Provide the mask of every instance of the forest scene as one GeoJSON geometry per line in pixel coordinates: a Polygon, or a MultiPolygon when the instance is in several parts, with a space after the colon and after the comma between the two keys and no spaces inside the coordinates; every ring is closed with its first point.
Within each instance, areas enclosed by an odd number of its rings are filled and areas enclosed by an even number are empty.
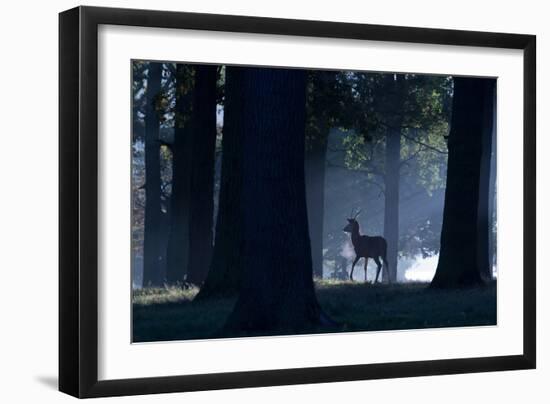
{"type": "Polygon", "coordinates": [[[160,62],[132,60],[132,229],[132,342],[173,341],[178,340],[497,325],[496,200],[496,79],[490,78],[383,72],[351,71],[160,62]]]}

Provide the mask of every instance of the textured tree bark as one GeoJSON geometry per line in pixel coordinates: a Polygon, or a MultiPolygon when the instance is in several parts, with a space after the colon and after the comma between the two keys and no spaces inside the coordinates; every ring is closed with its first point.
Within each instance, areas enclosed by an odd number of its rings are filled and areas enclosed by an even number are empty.
{"type": "Polygon", "coordinates": [[[335,101],[333,97],[337,80],[337,73],[333,71],[315,71],[309,73],[308,89],[306,101],[306,149],[305,164],[306,186],[306,199],[308,214],[309,232],[311,243],[313,270],[314,277],[323,278],[323,247],[324,225],[325,187],[326,157],[329,134],[332,122],[336,119],[335,114],[335,101]]]}
{"type": "Polygon", "coordinates": [[[172,147],[172,183],[171,206],[171,217],[167,250],[167,283],[172,284],[183,283],[187,272],[188,257],[190,252],[189,243],[189,234],[191,186],[191,158],[192,154],[190,120],[192,97],[192,91],[183,92],[182,88],[184,82],[189,82],[190,69],[181,63],[176,66],[176,85],[180,93],[176,95],[176,112],[174,141],[172,147]]]}
{"type": "Polygon", "coordinates": [[[399,241],[399,209],[400,201],[399,190],[400,186],[401,146],[401,133],[403,121],[403,114],[405,91],[404,84],[404,79],[402,75],[386,75],[386,87],[389,94],[387,99],[388,101],[387,109],[396,111],[388,118],[386,133],[384,195],[385,193],[384,223],[384,237],[387,243],[388,280],[382,271],[384,279],[394,284],[397,280],[397,272],[399,241]]]}
{"type": "Polygon", "coordinates": [[[147,84],[147,101],[145,119],[145,190],[146,198],[144,229],[144,255],[143,286],[160,286],[163,280],[164,266],[162,261],[161,228],[160,179],[160,153],[159,130],[160,121],[157,109],[157,98],[160,92],[162,67],[161,63],[150,63],[147,84]]]}
{"type": "Polygon", "coordinates": [[[484,100],[490,92],[492,80],[456,77],[454,81],[453,110],[448,145],[449,154],[441,239],[441,246],[438,264],[431,286],[438,288],[456,288],[473,286],[483,284],[478,261],[478,211],[483,131],[485,130],[484,117],[484,100]]]}
{"type": "Polygon", "coordinates": [[[385,169],[385,192],[384,225],[384,237],[388,244],[387,253],[389,283],[395,283],[397,279],[398,245],[399,243],[399,196],[400,155],[401,125],[395,128],[389,128],[386,134],[385,169]]]}
{"type": "Polygon", "coordinates": [[[243,241],[242,281],[237,301],[226,323],[226,329],[231,332],[246,334],[278,332],[299,332],[311,329],[322,323],[323,316],[316,298],[313,283],[311,253],[308,229],[305,190],[304,161],[305,99],[305,72],[300,70],[261,68],[244,68],[239,72],[244,100],[243,109],[246,114],[242,129],[244,150],[242,171],[243,241]]]}
{"type": "Polygon", "coordinates": [[[311,243],[313,274],[316,277],[323,278],[323,240],[325,185],[326,157],[329,129],[327,123],[315,133],[310,142],[308,151],[306,150],[305,170],[306,176],[306,190],[309,232],[311,243]]]}
{"type": "Polygon", "coordinates": [[[484,98],[483,115],[482,150],[480,172],[479,200],[478,209],[478,263],[481,275],[486,280],[492,279],[492,264],[493,260],[492,247],[492,225],[494,187],[495,185],[494,177],[492,171],[497,167],[492,165],[493,141],[495,130],[494,113],[496,110],[496,82],[486,84],[489,86],[484,98]]]}
{"type": "Polygon", "coordinates": [[[242,69],[226,67],[224,122],[222,142],[222,162],[218,211],[216,223],[214,248],[209,272],[195,300],[236,295],[239,289],[242,269],[242,228],[243,224],[242,203],[242,194],[243,123],[246,118],[244,104],[244,90],[242,86],[242,69]]]}
{"type": "Polygon", "coordinates": [[[216,131],[216,95],[217,65],[198,65],[195,70],[195,79],[194,100],[192,120],[191,189],[190,217],[189,228],[189,242],[188,271],[186,281],[192,284],[199,285],[203,283],[208,272],[212,255],[213,241],[214,173],[216,131]]]}

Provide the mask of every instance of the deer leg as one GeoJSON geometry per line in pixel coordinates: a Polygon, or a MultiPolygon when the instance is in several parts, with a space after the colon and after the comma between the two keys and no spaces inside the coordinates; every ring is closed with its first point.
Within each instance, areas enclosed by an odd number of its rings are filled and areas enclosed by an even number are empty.
{"type": "Polygon", "coordinates": [[[376,277],[374,283],[377,283],[378,281],[378,280],[382,265],[381,265],[379,257],[375,257],[374,260],[377,266],[377,270],[376,277]]]}
{"type": "Polygon", "coordinates": [[[353,281],[353,274],[354,268],[357,262],[359,261],[360,257],[358,256],[356,256],[352,264],[352,267],[350,275],[350,280],[353,281]]]}
{"type": "Polygon", "coordinates": [[[368,257],[365,257],[364,268],[365,279],[365,283],[367,283],[367,269],[368,261],[368,257]]]}

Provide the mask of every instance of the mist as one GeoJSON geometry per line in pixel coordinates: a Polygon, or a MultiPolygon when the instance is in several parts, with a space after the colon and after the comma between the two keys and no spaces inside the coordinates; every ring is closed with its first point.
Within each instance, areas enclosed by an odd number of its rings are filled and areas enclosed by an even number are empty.
{"type": "MultiPolygon", "coordinates": [[[[358,219],[361,234],[372,236],[384,236],[384,179],[382,175],[374,176],[362,170],[350,169],[346,162],[346,152],[345,145],[349,138],[356,136],[353,132],[343,131],[335,128],[330,131],[327,151],[325,181],[323,254],[323,278],[344,278],[343,266],[349,274],[355,254],[350,235],[343,232],[346,221],[353,209],[362,209],[358,219]]],[[[399,222],[400,226],[397,271],[397,282],[412,281],[429,282],[435,273],[439,248],[439,235],[443,213],[444,195],[444,187],[427,192],[415,185],[418,179],[414,172],[407,172],[400,183],[399,222]]],[[[354,280],[364,280],[363,265],[362,259],[356,266],[354,280]]],[[[368,267],[367,279],[372,280],[376,274],[376,265],[371,258],[368,267]]],[[[446,159],[441,159],[441,170],[444,174],[446,159]]],[[[444,183],[444,176],[440,183],[444,183]]]]}
{"type": "MultiPolygon", "coordinates": [[[[449,131],[449,105],[452,91],[447,78],[429,78],[435,81],[440,95],[441,111],[426,118],[418,118],[419,112],[407,112],[415,124],[414,128],[402,127],[397,145],[397,167],[390,167],[388,159],[389,132],[387,123],[398,110],[386,112],[382,120],[369,116],[369,107],[365,107],[366,115],[364,124],[335,125],[328,132],[325,150],[322,155],[322,167],[308,163],[307,150],[304,159],[306,175],[306,194],[313,195],[312,184],[322,184],[322,200],[316,195],[308,201],[310,235],[313,255],[320,251],[321,260],[313,260],[315,277],[327,279],[348,279],[355,253],[351,238],[343,229],[353,211],[361,211],[357,218],[361,235],[389,237],[386,190],[390,176],[397,177],[398,188],[397,205],[397,242],[393,241],[394,251],[388,251],[396,257],[395,282],[430,282],[436,270],[439,254],[447,169],[447,138],[449,131]],[[378,126],[360,126],[376,122],[378,126]],[[322,227],[314,221],[322,220],[322,227]]],[[[138,110],[135,117],[132,168],[133,187],[132,208],[132,253],[133,287],[141,287],[143,275],[143,231],[145,166],[144,155],[145,151],[143,113],[138,110]]],[[[172,185],[172,158],[170,148],[174,141],[175,99],[174,77],[168,75],[161,83],[170,99],[158,135],[161,141],[160,170],[164,192],[161,196],[162,221],[167,224],[171,221],[170,200],[172,185]]],[[[220,186],[224,113],[224,105],[222,100],[216,106],[216,119],[217,135],[214,165],[213,214],[213,233],[215,232],[220,186]]],[[[361,76],[367,91],[375,91],[387,75],[368,74],[361,76]]],[[[326,95],[307,102],[319,103],[308,118],[314,121],[330,99],[326,95]]],[[[364,281],[363,258],[355,265],[354,280],[364,281]]],[[[494,206],[490,226],[493,236],[491,252],[495,255],[496,216],[494,206]]],[[[429,83],[411,75],[407,79],[411,83],[419,79],[415,92],[430,87],[429,83]]],[[[144,104],[145,89],[137,86],[133,102],[144,104]]],[[[377,267],[373,260],[369,259],[367,276],[370,281],[374,279],[377,267]]],[[[496,176],[493,151],[491,157],[490,175],[493,191],[496,176]]],[[[306,149],[314,148],[317,141],[306,131],[306,149]]],[[[428,98],[421,102],[434,103],[434,99],[428,98]]],[[[349,113],[345,107],[339,114],[349,113]]],[[[353,76],[344,76],[353,82],[353,76]]],[[[496,277],[496,264],[492,273],[496,277]]],[[[394,82],[399,75],[392,75],[394,82]]],[[[383,97],[382,86],[379,97],[383,97]]],[[[372,104],[375,109],[381,105],[372,104]]]]}

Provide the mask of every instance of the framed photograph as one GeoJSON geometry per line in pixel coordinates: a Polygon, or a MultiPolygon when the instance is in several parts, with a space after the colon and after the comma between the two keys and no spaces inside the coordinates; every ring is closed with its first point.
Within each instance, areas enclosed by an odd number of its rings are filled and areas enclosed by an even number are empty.
{"type": "Polygon", "coordinates": [[[79,398],[478,372],[536,368],[535,151],[536,37],[526,35],[143,10],[79,7],[59,14],[60,265],[59,270],[59,390],[79,398]]]}

